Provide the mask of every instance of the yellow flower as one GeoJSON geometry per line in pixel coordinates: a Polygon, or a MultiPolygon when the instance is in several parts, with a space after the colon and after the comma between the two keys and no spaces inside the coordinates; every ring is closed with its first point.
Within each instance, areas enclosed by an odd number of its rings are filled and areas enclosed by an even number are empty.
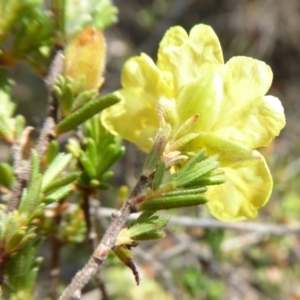
{"type": "Polygon", "coordinates": [[[272,178],[263,156],[254,149],[267,145],[278,134],[285,124],[284,112],[280,100],[272,96],[265,96],[272,82],[272,72],[269,66],[262,62],[248,57],[234,57],[224,64],[221,48],[217,37],[211,27],[201,24],[193,27],[189,35],[182,28],[177,26],[168,30],[160,44],[157,65],[145,54],[129,59],[124,66],[121,79],[123,88],[117,92],[123,99],[120,103],[105,110],[102,117],[105,126],[111,131],[130,141],[148,152],[151,146],[151,141],[160,125],[158,114],[162,114],[172,127],[173,138],[181,125],[196,116],[192,132],[198,135],[180,150],[197,152],[204,148],[208,155],[219,154],[221,168],[225,171],[226,183],[209,187],[208,193],[210,200],[208,204],[211,213],[220,220],[235,221],[256,217],[258,209],[268,201],[272,190],[272,178]]]}

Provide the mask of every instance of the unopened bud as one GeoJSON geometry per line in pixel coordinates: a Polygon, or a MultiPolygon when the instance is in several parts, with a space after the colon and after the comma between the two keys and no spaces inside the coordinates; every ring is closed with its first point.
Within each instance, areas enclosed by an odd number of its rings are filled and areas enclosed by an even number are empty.
{"type": "Polygon", "coordinates": [[[99,89],[103,83],[104,79],[102,77],[105,65],[106,57],[106,48],[105,39],[102,32],[93,27],[87,27],[69,43],[65,51],[65,55],[64,76],[71,77],[74,81],[74,91],[76,95],[83,91],[93,89],[99,89]]]}

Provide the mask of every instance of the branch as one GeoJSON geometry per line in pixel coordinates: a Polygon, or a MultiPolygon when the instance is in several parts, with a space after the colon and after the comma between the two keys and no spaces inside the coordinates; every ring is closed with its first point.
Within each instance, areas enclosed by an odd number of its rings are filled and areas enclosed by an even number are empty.
{"type": "Polygon", "coordinates": [[[113,219],[111,224],[98,246],[95,250],[92,256],[87,263],[75,276],[70,284],[59,299],[60,300],[65,300],[78,299],[76,298],[81,292],[81,290],[90,280],[97,272],[99,267],[100,267],[107,257],[110,251],[114,248],[117,237],[119,233],[124,227],[131,212],[131,207],[134,200],[147,186],[152,179],[153,173],[148,176],[141,174],[135,186],[119,211],[115,212],[112,216],[113,219]]]}
{"type": "MultiPolygon", "coordinates": [[[[215,219],[205,218],[200,219],[196,218],[182,216],[180,217],[173,217],[169,220],[169,224],[180,225],[187,227],[215,228],[228,229],[230,230],[255,232],[263,234],[281,235],[292,234],[300,234],[300,225],[296,226],[278,225],[263,223],[250,222],[248,221],[233,223],[227,223],[216,220],[215,219]]],[[[98,216],[109,216],[115,212],[115,209],[105,208],[101,207],[97,212],[98,216]]],[[[133,214],[128,218],[132,219],[136,219],[140,214],[133,214]]]]}
{"type": "MultiPolygon", "coordinates": [[[[56,99],[54,95],[53,88],[55,82],[58,75],[62,72],[63,68],[63,56],[58,52],[53,61],[50,67],[49,75],[47,77],[45,81],[48,89],[48,116],[45,121],[35,148],[37,150],[40,159],[43,157],[44,153],[47,149],[51,140],[55,137],[54,130],[56,123],[57,108],[58,108],[56,99]]],[[[24,162],[22,158],[22,153],[24,146],[28,143],[29,135],[33,129],[32,127],[26,127],[22,134],[20,141],[14,143],[12,148],[15,174],[17,181],[14,186],[12,191],[12,195],[8,204],[7,208],[7,212],[10,212],[18,208],[22,193],[23,189],[26,187],[29,180],[29,176],[31,168],[31,161],[24,162]]]]}

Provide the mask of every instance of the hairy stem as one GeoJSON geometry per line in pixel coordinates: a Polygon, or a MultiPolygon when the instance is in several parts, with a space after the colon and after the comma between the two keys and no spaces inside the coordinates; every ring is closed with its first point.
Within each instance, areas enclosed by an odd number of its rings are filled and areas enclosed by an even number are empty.
{"type": "Polygon", "coordinates": [[[110,250],[111,250],[115,247],[115,243],[118,235],[121,230],[125,225],[128,218],[131,212],[131,206],[135,198],[146,188],[153,177],[153,173],[147,176],[143,174],[141,174],[135,186],[119,211],[112,216],[113,218],[112,222],[99,244],[95,250],[92,256],[87,263],[75,276],[70,284],[59,299],[60,300],[67,300],[78,299],[75,296],[80,294],[81,290],[90,280],[94,276],[95,276],[99,268],[108,256],[110,250]]]}

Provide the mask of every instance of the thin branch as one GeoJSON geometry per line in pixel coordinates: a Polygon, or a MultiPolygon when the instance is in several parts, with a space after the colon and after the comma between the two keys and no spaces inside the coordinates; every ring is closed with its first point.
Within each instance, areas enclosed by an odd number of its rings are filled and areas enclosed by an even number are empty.
{"type": "MultiPolygon", "coordinates": [[[[88,243],[92,252],[94,252],[97,247],[98,243],[98,237],[95,228],[94,220],[95,218],[94,214],[91,214],[90,209],[91,209],[90,204],[90,191],[88,190],[83,190],[82,193],[83,197],[83,201],[81,206],[84,213],[85,220],[87,231],[87,237],[88,243]]],[[[94,278],[99,290],[100,291],[102,296],[101,299],[104,300],[108,300],[108,296],[105,285],[103,281],[102,275],[100,269],[99,269],[94,278]]]]}
{"type": "MultiPolygon", "coordinates": [[[[300,225],[296,226],[281,225],[277,225],[265,223],[260,223],[245,221],[244,222],[228,223],[222,222],[214,219],[206,218],[201,219],[183,216],[179,217],[172,216],[168,224],[181,225],[187,227],[215,228],[225,229],[239,231],[251,231],[263,234],[281,235],[292,234],[300,234],[300,225]]],[[[98,217],[109,216],[117,210],[108,208],[100,207],[102,208],[97,211],[98,217]]],[[[136,219],[139,215],[139,213],[130,215],[129,219],[136,219]]]]}
{"type": "Polygon", "coordinates": [[[54,131],[56,124],[58,105],[58,103],[54,93],[53,88],[58,77],[63,71],[63,64],[64,58],[61,52],[57,52],[51,64],[50,68],[49,73],[45,81],[48,91],[48,110],[47,117],[45,121],[35,148],[38,153],[40,158],[42,158],[44,153],[47,149],[51,140],[55,138],[55,134],[54,131]]]}
{"type": "Polygon", "coordinates": [[[134,188],[120,210],[112,215],[112,222],[92,256],[87,263],[75,276],[70,284],[59,299],[60,300],[66,300],[77,299],[75,295],[78,295],[82,289],[90,280],[97,272],[99,267],[100,267],[107,257],[109,253],[115,246],[116,240],[118,235],[121,230],[125,225],[128,218],[131,212],[131,207],[134,200],[148,185],[151,180],[152,180],[153,174],[146,176],[142,174],[139,178],[134,188]]]}
{"type": "MultiPolygon", "coordinates": [[[[61,74],[63,66],[63,57],[59,52],[55,57],[50,67],[49,74],[45,80],[48,90],[48,116],[45,121],[38,140],[35,149],[37,150],[40,159],[43,157],[44,153],[47,149],[51,140],[55,137],[54,130],[56,122],[56,118],[58,105],[55,97],[53,91],[53,87],[58,75],[61,74]]],[[[14,163],[15,176],[17,180],[13,188],[11,197],[7,207],[7,212],[10,212],[18,208],[22,193],[23,189],[26,187],[29,180],[29,176],[31,167],[30,161],[24,161],[22,158],[22,153],[24,145],[28,142],[30,132],[34,129],[31,127],[26,127],[22,134],[21,140],[13,144],[12,150],[14,163]]]]}
{"type": "Polygon", "coordinates": [[[22,153],[24,148],[28,142],[30,133],[33,131],[33,127],[27,126],[23,131],[21,137],[19,141],[15,141],[12,147],[13,166],[14,170],[14,174],[17,180],[12,190],[12,194],[7,206],[7,213],[11,212],[16,209],[19,205],[22,193],[23,188],[26,187],[28,181],[30,176],[30,169],[31,169],[29,161],[24,161],[22,153]]]}

